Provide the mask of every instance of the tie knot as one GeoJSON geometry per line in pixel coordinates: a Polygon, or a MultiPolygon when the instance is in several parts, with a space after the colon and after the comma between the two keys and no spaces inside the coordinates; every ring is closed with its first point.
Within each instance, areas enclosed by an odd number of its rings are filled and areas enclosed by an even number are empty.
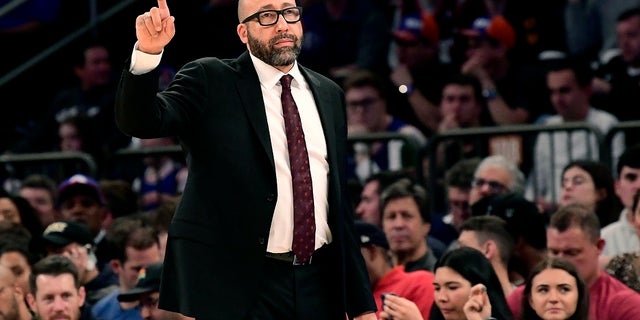
{"type": "Polygon", "coordinates": [[[291,75],[287,74],[283,76],[282,76],[280,80],[281,85],[285,88],[289,89],[290,87],[291,82],[293,78],[291,75]]]}

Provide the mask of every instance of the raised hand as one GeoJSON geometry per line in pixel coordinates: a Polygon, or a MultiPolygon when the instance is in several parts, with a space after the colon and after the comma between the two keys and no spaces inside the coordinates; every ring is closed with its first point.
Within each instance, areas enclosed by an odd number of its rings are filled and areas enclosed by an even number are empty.
{"type": "Polygon", "coordinates": [[[479,320],[488,319],[491,315],[491,305],[487,293],[486,287],[482,284],[477,284],[471,288],[470,296],[468,301],[464,304],[463,310],[468,320],[479,320]]]}
{"type": "Polygon", "coordinates": [[[138,42],[138,49],[143,52],[150,54],[157,54],[161,53],[164,47],[168,44],[175,34],[175,18],[171,15],[167,4],[167,0],[158,0],[158,7],[154,7],[136,18],[136,35],[138,42]]]}
{"type": "Polygon", "coordinates": [[[380,320],[424,320],[420,311],[416,304],[412,301],[402,297],[393,295],[387,295],[385,298],[385,302],[383,306],[383,310],[380,314],[380,320]]]}

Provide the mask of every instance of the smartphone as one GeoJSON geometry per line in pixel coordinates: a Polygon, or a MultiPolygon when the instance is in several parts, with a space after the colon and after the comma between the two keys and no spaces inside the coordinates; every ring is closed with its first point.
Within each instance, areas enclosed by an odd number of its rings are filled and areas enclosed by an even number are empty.
{"type": "MultiPolygon", "coordinates": [[[[385,292],[387,293],[382,293],[381,296],[381,304],[383,308],[385,304],[385,297],[388,295],[398,296],[394,293],[390,292],[385,292]]],[[[391,318],[389,319],[393,320],[393,318],[391,318]]]]}
{"type": "Polygon", "coordinates": [[[385,304],[385,298],[387,295],[391,295],[398,296],[394,293],[390,292],[385,292],[387,293],[383,293],[381,294],[381,298],[382,306],[386,305],[385,304]]]}

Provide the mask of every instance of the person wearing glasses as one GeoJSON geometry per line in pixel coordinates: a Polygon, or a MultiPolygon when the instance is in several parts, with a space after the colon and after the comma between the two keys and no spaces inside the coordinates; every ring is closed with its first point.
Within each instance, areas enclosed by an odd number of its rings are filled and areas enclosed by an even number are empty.
{"type": "Polygon", "coordinates": [[[520,195],[524,194],[525,177],[523,173],[514,162],[501,155],[493,155],[485,158],[481,161],[476,169],[472,183],[469,198],[469,204],[472,205],[482,198],[487,196],[499,194],[514,193],[520,195]]]}
{"type": "Polygon", "coordinates": [[[136,17],[136,44],[123,72],[116,99],[116,123],[125,134],[141,138],[176,136],[186,153],[189,178],[169,230],[160,289],[159,308],[199,319],[345,319],[367,320],[375,318],[376,307],[366,269],[354,232],[352,207],[349,203],[346,185],[347,126],[344,93],[335,82],[297,63],[303,36],[301,21],[302,9],[290,0],[238,0],[238,37],[248,50],[235,59],[202,58],[185,64],[165,90],[158,93],[158,65],[177,29],[166,0],[158,0],[157,6],[136,17]]]}

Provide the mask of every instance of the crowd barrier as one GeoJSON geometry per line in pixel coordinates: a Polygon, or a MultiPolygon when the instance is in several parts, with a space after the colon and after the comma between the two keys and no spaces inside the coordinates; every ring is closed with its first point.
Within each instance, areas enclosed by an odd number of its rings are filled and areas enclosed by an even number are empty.
{"type": "Polygon", "coordinates": [[[95,177],[98,172],[98,166],[94,158],[90,154],[79,152],[43,152],[39,153],[6,154],[0,155],[0,163],[2,167],[3,181],[14,179],[20,180],[31,174],[43,174],[48,176],[57,181],[62,181],[66,178],[75,173],[81,173],[95,177]]]}
{"type": "MultiPolygon", "coordinates": [[[[533,124],[457,129],[435,135],[431,137],[427,146],[420,150],[417,162],[423,164],[416,168],[416,174],[421,180],[432,196],[431,208],[433,212],[444,212],[446,208],[446,190],[444,186],[444,177],[446,170],[461,158],[469,158],[474,157],[483,158],[490,155],[500,154],[515,162],[526,177],[531,173],[533,166],[533,156],[536,137],[541,133],[567,132],[570,138],[571,133],[580,131],[590,133],[596,140],[596,145],[593,149],[591,144],[587,144],[587,153],[590,158],[599,159],[608,159],[605,155],[610,153],[609,147],[604,144],[604,136],[595,126],[585,123],[566,123],[555,125],[547,125],[533,124]],[[437,150],[448,142],[466,142],[461,148],[471,145],[472,152],[459,151],[460,157],[448,158],[437,150]]],[[[567,153],[571,155],[571,143],[568,143],[567,153]]],[[[550,150],[554,150],[553,138],[549,146],[550,150]]],[[[560,177],[550,176],[551,182],[560,177]]],[[[533,197],[537,195],[538,190],[533,190],[533,197]]]]}
{"type": "MultiPolygon", "coordinates": [[[[597,147],[593,148],[589,145],[587,149],[588,154],[609,165],[615,174],[615,162],[611,147],[616,136],[623,132],[629,146],[639,134],[628,134],[635,131],[640,132],[640,121],[625,121],[615,125],[605,136],[594,126],[584,123],[569,123],[557,125],[518,125],[460,129],[433,135],[426,146],[420,147],[413,139],[398,133],[383,133],[352,135],[348,139],[354,155],[357,151],[354,147],[360,144],[371,145],[375,143],[397,141],[405,145],[402,156],[402,169],[415,173],[419,183],[423,184],[431,193],[432,203],[432,212],[442,212],[447,204],[442,202],[446,197],[443,186],[444,173],[457,159],[449,159],[438,156],[438,147],[447,143],[464,141],[473,146],[483,146],[471,149],[478,153],[465,154],[464,157],[477,157],[481,158],[494,154],[501,154],[517,163],[526,176],[530,174],[532,163],[532,155],[535,139],[539,133],[568,132],[585,131],[594,136],[597,141],[597,147]]],[[[43,153],[13,154],[0,155],[0,162],[4,171],[5,178],[22,178],[30,173],[47,173],[59,181],[78,171],[95,177],[99,169],[93,158],[89,154],[74,152],[45,152],[43,153]]],[[[167,155],[184,159],[185,153],[179,145],[165,147],[120,149],[110,160],[117,167],[128,167],[132,172],[137,170],[136,166],[142,166],[142,159],[149,156],[167,155]]],[[[553,150],[553,143],[548,146],[553,150]]],[[[560,177],[549,177],[553,180],[560,177]]]]}

